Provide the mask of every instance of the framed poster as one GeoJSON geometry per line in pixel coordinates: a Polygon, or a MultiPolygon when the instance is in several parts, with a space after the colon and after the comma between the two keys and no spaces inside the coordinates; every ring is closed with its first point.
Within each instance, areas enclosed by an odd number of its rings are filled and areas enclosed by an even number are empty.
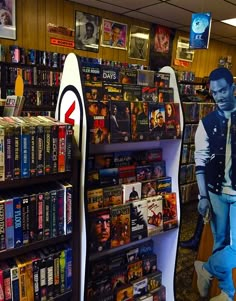
{"type": "Polygon", "coordinates": [[[193,13],[192,16],[191,24],[190,29],[190,49],[206,49],[208,48],[210,35],[211,25],[212,20],[210,11],[209,13],[193,13]]]}
{"type": "Polygon", "coordinates": [[[85,13],[76,10],[75,15],[75,49],[89,51],[94,52],[98,52],[99,48],[100,23],[100,17],[98,16],[85,13]]]}
{"type": "Polygon", "coordinates": [[[176,51],[176,59],[185,61],[192,62],[194,57],[194,51],[189,48],[189,38],[183,37],[179,37],[178,39],[176,51]]]}
{"type": "Polygon", "coordinates": [[[110,20],[106,19],[102,19],[102,28],[101,33],[102,31],[101,41],[101,45],[107,47],[117,48],[126,50],[127,48],[127,24],[125,24],[110,20]]]}
{"type": "Polygon", "coordinates": [[[128,54],[129,58],[131,58],[141,60],[147,60],[147,56],[149,43],[149,38],[150,30],[147,28],[140,27],[133,25],[131,25],[130,31],[129,46],[129,50],[128,54]]]}
{"type": "Polygon", "coordinates": [[[0,38],[4,38],[9,39],[16,40],[16,7],[15,0],[3,0],[5,1],[0,1],[0,38]]]}

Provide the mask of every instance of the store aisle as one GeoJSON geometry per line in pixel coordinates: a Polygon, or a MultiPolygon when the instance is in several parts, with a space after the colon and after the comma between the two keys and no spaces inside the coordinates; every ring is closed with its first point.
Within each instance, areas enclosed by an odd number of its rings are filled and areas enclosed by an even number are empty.
{"type": "MultiPolygon", "coordinates": [[[[177,256],[176,267],[175,283],[176,301],[194,301],[205,300],[199,296],[198,292],[194,291],[192,287],[192,281],[194,269],[193,265],[197,255],[197,251],[195,251],[188,249],[184,249],[179,247],[177,256]]],[[[197,210],[197,202],[191,202],[191,203],[183,205],[181,209],[181,221],[180,236],[180,240],[187,240],[191,238],[194,232],[197,220],[198,215],[197,210]]]]}

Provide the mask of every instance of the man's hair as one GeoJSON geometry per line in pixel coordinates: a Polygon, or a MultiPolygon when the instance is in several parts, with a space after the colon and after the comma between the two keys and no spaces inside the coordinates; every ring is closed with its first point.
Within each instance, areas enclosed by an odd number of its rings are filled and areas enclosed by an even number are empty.
{"type": "Polygon", "coordinates": [[[229,85],[232,85],[234,81],[233,80],[233,76],[231,72],[230,73],[229,69],[222,67],[215,69],[210,73],[209,78],[209,82],[212,81],[214,81],[224,78],[229,85]]]}
{"type": "Polygon", "coordinates": [[[112,25],[112,29],[117,28],[121,30],[122,30],[123,26],[121,24],[117,23],[113,23],[112,25]]]}
{"type": "Polygon", "coordinates": [[[86,28],[89,27],[91,27],[94,31],[94,27],[93,23],[89,22],[86,23],[86,28]]]}

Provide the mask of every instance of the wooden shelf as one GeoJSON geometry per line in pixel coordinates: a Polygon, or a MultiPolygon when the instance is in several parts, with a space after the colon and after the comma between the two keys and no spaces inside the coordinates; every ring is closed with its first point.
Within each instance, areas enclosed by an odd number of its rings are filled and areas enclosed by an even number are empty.
{"type": "Polygon", "coordinates": [[[37,250],[44,247],[58,244],[66,242],[72,239],[72,234],[67,234],[69,235],[64,235],[53,238],[48,239],[39,241],[36,241],[22,246],[17,248],[7,249],[0,251],[0,256],[1,260],[6,260],[4,259],[15,257],[23,254],[28,253],[32,251],[37,250]]]}
{"type": "Polygon", "coordinates": [[[14,180],[4,181],[0,182],[0,190],[6,190],[10,188],[12,189],[20,187],[25,187],[37,184],[47,183],[50,182],[54,182],[56,181],[70,178],[72,174],[71,172],[66,172],[64,173],[51,174],[47,175],[39,176],[31,178],[15,179],[14,180]]]}

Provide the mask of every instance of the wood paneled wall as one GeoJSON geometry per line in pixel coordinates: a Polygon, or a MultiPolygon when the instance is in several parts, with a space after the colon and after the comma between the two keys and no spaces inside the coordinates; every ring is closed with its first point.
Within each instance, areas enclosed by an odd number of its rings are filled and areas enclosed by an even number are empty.
{"type": "MultiPolygon", "coordinates": [[[[149,65],[149,56],[146,61],[138,60],[133,60],[128,58],[128,51],[99,46],[99,53],[95,53],[60,47],[55,46],[50,44],[50,37],[55,37],[74,40],[68,37],[47,33],[47,24],[52,23],[61,26],[69,27],[74,29],[75,21],[75,11],[78,10],[125,23],[130,26],[132,24],[148,28],[152,25],[147,22],[142,21],[115,14],[111,12],[99,10],[95,8],[79,4],[66,0],[17,0],[17,6],[16,10],[17,18],[17,41],[4,39],[0,39],[0,43],[7,46],[15,44],[26,49],[35,49],[65,53],[73,52],[79,55],[86,57],[102,58],[108,60],[149,65]]],[[[202,77],[207,76],[211,70],[217,67],[219,58],[223,56],[231,55],[233,64],[233,74],[236,75],[236,47],[212,40],[210,42],[208,50],[196,50],[194,56],[194,61],[187,67],[179,67],[173,65],[176,51],[177,40],[179,35],[186,36],[186,33],[177,32],[174,41],[172,55],[172,66],[177,70],[193,71],[197,77],[202,77]]]]}

